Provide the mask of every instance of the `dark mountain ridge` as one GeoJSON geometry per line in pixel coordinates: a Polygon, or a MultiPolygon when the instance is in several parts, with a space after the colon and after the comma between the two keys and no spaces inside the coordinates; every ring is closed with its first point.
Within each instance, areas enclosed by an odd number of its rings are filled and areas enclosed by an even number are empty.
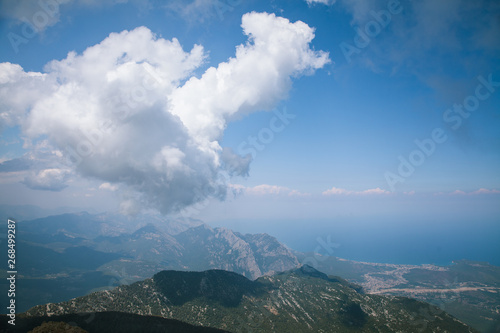
{"type": "MultiPolygon", "coordinates": [[[[144,316],[128,313],[110,312],[83,313],[35,317],[26,317],[20,316],[16,321],[16,325],[13,326],[7,323],[8,319],[6,315],[0,315],[0,331],[6,333],[25,333],[38,327],[45,323],[66,323],[73,327],[78,327],[90,333],[108,333],[113,332],[134,333],[223,333],[227,331],[214,328],[191,325],[175,319],[167,319],[156,316],[144,316]]],[[[61,332],[53,330],[48,332],[61,332]]]]}
{"type": "Polygon", "coordinates": [[[108,291],[98,292],[66,302],[37,306],[26,312],[26,316],[31,317],[107,311],[117,311],[145,315],[152,315],[181,320],[194,325],[208,326],[239,333],[246,326],[253,332],[364,332],[451,332],[458,333],[475,331],[438,308],[425,303],[405,298],[368,295],[353,289],[351,284],[340,278],[327,276],[311,267],[303,267],[270,276],[265,276],[253,281],[235,273],[216,270],[201,272],[168,271],[160,272],[152,278],[108,291]]]}

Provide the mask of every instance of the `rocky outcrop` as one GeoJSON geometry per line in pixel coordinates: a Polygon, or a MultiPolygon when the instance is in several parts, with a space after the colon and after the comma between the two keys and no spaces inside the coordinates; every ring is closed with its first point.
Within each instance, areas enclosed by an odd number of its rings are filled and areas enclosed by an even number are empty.
{"type": "Polygon", "coordinates": [[[298,266],[298,261],[290,250],[278,242],[275,238],[265,234],[253,235],[242,235],[229,229],[223,228],[211,228],[205,225],[194,228],[192,228],[176,236],[176,240],[182,245],[185,250],[182,256],[182,262],[191,263],[191,269],[204,269],[217,268],[237,272],[251,279],[255,279],[261,276],[271,274],[277,271],[287,270],[298,266]]]}

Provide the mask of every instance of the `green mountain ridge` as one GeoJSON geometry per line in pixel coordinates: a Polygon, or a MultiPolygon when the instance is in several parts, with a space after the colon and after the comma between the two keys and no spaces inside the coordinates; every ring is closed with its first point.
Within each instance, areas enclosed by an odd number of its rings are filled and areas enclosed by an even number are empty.
{"type": "Polygon", "coordinates": [[[155,274],[152,278],[108,291],[98,292],[61,303],[37,306],[24,313],[29,317],[62,315],[73,313],[83,313],[116,311],[181,320],[193,325],[212,327],[234,332],[419,332],[477,332],[438,308],[422,302],[406,298],[364,294],[353,288],[352,284],[338,277],[330,277],[309,266],[302,267],[269,276],[264,276],[252,281],[238,274],[219,270],[212,270],[201,272],[165,271],[155,274]]]}

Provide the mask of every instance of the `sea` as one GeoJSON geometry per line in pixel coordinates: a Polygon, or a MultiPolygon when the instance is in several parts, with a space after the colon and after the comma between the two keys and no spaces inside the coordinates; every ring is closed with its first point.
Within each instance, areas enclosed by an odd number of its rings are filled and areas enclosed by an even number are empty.
{"type": "Polygon", "coordinates": [[[242,233],[267,233],[275,237],[293,250],[304,252],[315,252],[357,261],[413,265],[432,264],[445,266],[460,260],[468,260],[486,262],[496,266],[500,266],[500,220],[480,221],[465,220],[461,221],[422,221],[407,219],[399,221],[363,221],[348,219],[336,220],[316,220],[295,220],[251,221],[247,220],[229,221],[221,225],[242,233]]]}

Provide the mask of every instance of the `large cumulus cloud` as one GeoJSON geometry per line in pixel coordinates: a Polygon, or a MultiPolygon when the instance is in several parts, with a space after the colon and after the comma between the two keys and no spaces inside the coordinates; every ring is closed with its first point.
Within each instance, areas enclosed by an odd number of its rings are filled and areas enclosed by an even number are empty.
{"type": "Polygon", "coordinates": [[[156,208],[165,213],[174,212],[204,199],[208,196],[225,197],[226,185],[220,174],[223,167],[230,168],[229,173],[247,173],[250,159],[236,156],[221,148],[218,142],[229,120],[259,110],[271,109],[280,99],[286,98],[293,77],[311,73],[329,62],[328,54],[311,50],[310,43],[314,37],[314,30],[302,22],[291,23],[286,19],[263,13],[250,13],[243,16],[242,27],[249,40],[246,44],[238,46],[234,57],[216,67],[211,67],[198,79],[192,73],[204,63],[206,56],[202,46],[196,45],[186,53],[178,41],[159,38],[144,27],[112,34],[100,43],[87,49],[81,54],[70,52],[65,59],[52,61],[45,66],[44,73],[25,72],[18,64],[0,63],[0,118],[3,126],[20,125],[28,147],[36,147],[39,139],[53,146],[53,161],[57,168],[44,164],[44,170],[34,169],[25,184],[34,188],[62,189],[70,174],[75,174],[124,187],[130,192],[136,205],[156,208]]]}

